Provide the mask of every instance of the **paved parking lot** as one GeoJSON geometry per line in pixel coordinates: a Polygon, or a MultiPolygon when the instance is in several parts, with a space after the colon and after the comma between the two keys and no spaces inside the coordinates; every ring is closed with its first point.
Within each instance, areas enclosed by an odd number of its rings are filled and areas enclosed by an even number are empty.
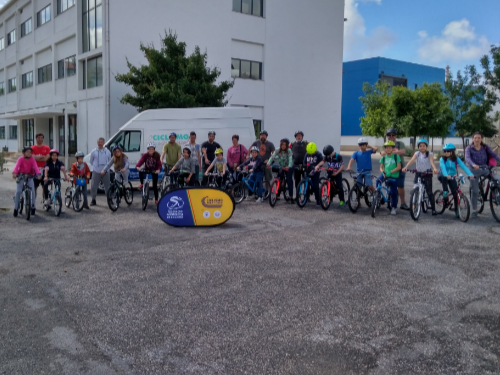
{"type": "MultiPolygon", "coordinates": [[[[395,218],[384,208],[375,221],[364,206],[355,215],[334,205],[327,213],[311,204],[302,209],[279,202],[274,210],[266,203],[243,202],[226,225],[212,229],[176,229],[163,224],[151,206],[143,213],[137,194],[135,203],[112,214],[100,195],[97,208],[79,213],[69,211],[59,217],[39,210],[33,220],[14,219],[11,211],[0,215],[0,374],[429,374],[500,374],[500,228],[487,208],[480,218],[465,224],[456,220],[450,211],[439,217],[424,215],[417,224],[401,210],[395,218]]],[[[0,206],[12,209],[13,183],[8,174],[0,176],[0,206]]]]}

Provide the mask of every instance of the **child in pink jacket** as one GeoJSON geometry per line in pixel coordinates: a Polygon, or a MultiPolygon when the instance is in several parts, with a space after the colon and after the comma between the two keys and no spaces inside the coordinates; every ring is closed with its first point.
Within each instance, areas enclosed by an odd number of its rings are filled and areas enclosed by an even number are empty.
{"type": "MultiPolygon", "coordinates": [[[[12,174],[13,178],[16,179],[17,187],[15,195],[14,206],[14,217],[18,217],[18,209],[20,197],[22,193],[24,183],[24,179],[21,178],[17,179],[18,175],[22,174],[26,174],[34,176],[40,176],[39,170],[35,160],[32,156],[32,147],[23,147],[23,155],[17,161],[12,174]]],[[[27,183],[31,190],[31,215],[35,215],[35,208],[34,183],[31,177],[27,183]]]]}

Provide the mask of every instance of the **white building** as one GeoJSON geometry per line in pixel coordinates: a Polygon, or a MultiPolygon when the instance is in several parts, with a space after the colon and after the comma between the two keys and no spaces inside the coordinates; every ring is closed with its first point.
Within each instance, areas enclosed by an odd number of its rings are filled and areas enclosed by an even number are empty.
{"type": "Polygon", "coordinates": [[[208,52],[208,65],[221,68],[221,80],[227,80],[236,74],[235,86],[228,93],[229,106],[249,106],[257,125],[267,130],[275,143],[285,136],[292,139],[295,129],[305,130],[308,141],[316,141],[320,147],[331,142],[337,150],[340,145],[340,131],[344,0],[289,1],[283,0],[9,0],[0,12],[0,146],[15,150],[33,142],[35,133],[45,134],[45,143],[58,148],[64,154],[78,150],[86,152],[94,148],[98,137],[109,138],[128,120],[137,113],[135,108],[120,104],[119,100],[130,88],[115,81],[114,74],[127,72],[126,56],[134,66],[146,63],[139,49],[139,42],[160,44],[160,38],[168,28],[176,32],[180,41],[186,42],[190,54],[196,45],[208,52]]]}

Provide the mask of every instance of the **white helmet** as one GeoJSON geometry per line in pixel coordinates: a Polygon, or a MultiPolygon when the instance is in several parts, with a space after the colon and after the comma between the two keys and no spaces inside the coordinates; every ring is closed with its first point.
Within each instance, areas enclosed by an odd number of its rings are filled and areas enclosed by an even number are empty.
{"type": "Polygon", "coordinates": [[[367,138],[363,137],[362,137],[358,139],[358,145],[363,144],[368,144],[368,142],[367,138]]]}
{"type": "Polygon", "coordinates": [[[156,149],[156,144],[154,142],[150,142],[149,144],[148,142],[147,148],[148,148],[152,147],[156,149]]]}
{"type": "Polygon", "coordinates": [[[259,150],[256,146],[252,146],[254,147],[251,147],[250,152],[252,151],[256,151],[259,152],[259,150]]]}

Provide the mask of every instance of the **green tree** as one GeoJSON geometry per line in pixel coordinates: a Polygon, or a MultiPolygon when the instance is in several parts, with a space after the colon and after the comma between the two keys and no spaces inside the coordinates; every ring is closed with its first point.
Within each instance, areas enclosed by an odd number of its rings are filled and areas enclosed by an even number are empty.
{"type": "Polygon", "coordinates": [[[390,94],[391,96],[391,86],[386,82],[380,80],[373,85],[364,82],[363,89],[365,96],[360,98],[365,116],[360,118],[362,133],[366,135],[385,138],[386,130],[392,126],[390,113],[391,103],[390,94]]]}
{"type": "Polygon", "coordinates": [[[153,45],[140,44],[140,49],[149,64],[137,67],[131,64],[127,58],[128,73],[115,75],[116,80],[132,87],[135,95],[128,93],[123,96],[120,101],[123,104],[129,104],[135,107],[140,111],[159,108],[221,107],[227,104],[226,95],[228,90],[234,85],[234,81],[223,81],[218,84],[216,82],[221,73],[217,67],[211,68],[207,67],[207,53],[201,53],[198,45],[190,56],[186,56],[186,43],[177,41],[177,35],[169,30],[161,41],[161,50],[156,50],[153,45]]]}
{"type": "Polygon", "coordinates": [[[445,93],[449,97],[455,133],[455,135],[462,139],[463,148],[465,149],[465,138],[477,131],[482,132],[484,136],[490,137],[497,133],[493,124],[493,120],[490,116],[495,100],[487,91],[484,85],[481,84],[481,76],[474,66],[467,66],[463,74],[459,70],[455,80],[450,72],[449,78],[445,83],[445,93]]]}
{"type": "MultiPolygon", "coordinates": [[[[484,55],[481,59],[481,64],[484,70],[484,81],[486,86],[487,94],[491,100],[495,102],[494,104],[498,103],[500,100],[500,46],[496,46],[492,45],[490,51],[491,59],[489,55],[484,55]]],[[[494,113],[494,120],[497,121],[500,119],[500,112],[494,113]]]]}

